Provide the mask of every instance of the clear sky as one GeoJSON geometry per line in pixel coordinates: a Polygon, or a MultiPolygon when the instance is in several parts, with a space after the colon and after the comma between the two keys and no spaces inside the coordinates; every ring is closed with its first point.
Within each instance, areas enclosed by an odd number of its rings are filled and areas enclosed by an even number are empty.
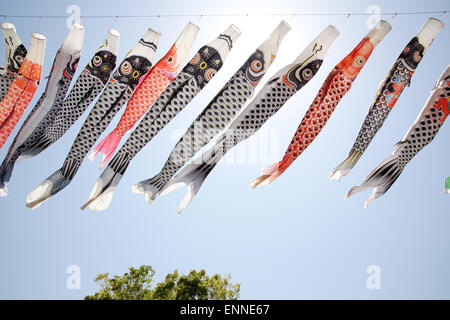
{"type": "MultiPolygon", "coordinates": [[[[359,298],[450,298],[450,195],[444,195],[444,180],[450,173],[448,165],[450,125],[445,123],[434,141],[416,156],[387,194],[363,209],[362,205],[369,191],[345,200],[344,196],[350,187],[359,184],[376,165],[393,151],[393,145],[402,138],[422,108],[434,83],[449,62],[450,13],[432,15],[446,24],[418,66],[410,87],[405,90],[388,119],[350,175],[338,183],[327,179],[328,173],[346,157],[374,96],[376,88],[408,41],[414,36],[429,15],[386,16],[393,29],[375,50],[349,92],[342,100],[326,127],[314,142],[277,181],[267,187],[251,190],[247,184],[259,175],[261,169],[281,158],[299,123],[328,73],[368,33],[367,16],[200,17],[201,14],[224,13],[365,12],[370,5],[376,5],[384,12],[430,11],[450,9],[448,1],[259,1],[46,1],[9,1],[2,3],[1,15],[70,15],[65,11],[69,5],[78,4],[83,15],[192,14],[197,17],[153,18],[84,19],[85,41],[77,76],[103,40],[109,27],[116,27],[121,33],[119,60],[139,39],[149,26],[162,34],[155,62],[165,54],[188,21],[198,24],[200,31],[189,56],[234,22],[242,33],[224,66],[209,85],[134,159],[116,192],[110,208],[105,212],[79,211],[100,173],[95,162],[85,161],[71,185],[33,212],[25,207],[25,196],[60,166],[87,114],[82,117],[61,140],[35,158],[18,163],[8,188],[11,194],[0,200],[0,298],[79,299],[97,290],[92,279],[99,273],[123,274],[131,266],[150,264],[157,270],[156,281],[175,269],[183,272],[203,268],[209,273],[231,274],[233,281],[241,283],[241,299],[359,298]],[[264,141],[264,134],[274,136],[271,152],[265,157],[220,165],[213,171],[194,200],[181,215],[175,211],[184,194],[184,189],[159,198],[150,206],[138,195],[131,193],[131,185],[158,173],[176,141],[175,137],[183,131],[235,71],[283,18],[292,26],[280,48],[278,56],[261,83],[286,64],[290,63],[319,32],[331,23],[342,32],[330,49],[318,74],[310,83],[286,103],[282,110],[266,123],[259,136],[264,141]],[[71,290],[66,287],[66,268],[75,264],[81,269],[81,290],[71,290]],[[372,265],[380,266],[381,274],[381,290],[369,290],[366,285],[367,268],[372,265]]],[[[42,19],[6,18],[16,25],[19,35],[28,47],[30,32],[40,32],[48,36],[43,75],[48,75],[55,53],[67,34],[66,19],[42,19]]],[[[43,81],[27,111],[31,110],[46,85],[43,81]]],[[[0,160],[4,157],[18,127],[0,152],[0,160]]],[[[118,115],[103,136],[118,122],[118,115]]]]}

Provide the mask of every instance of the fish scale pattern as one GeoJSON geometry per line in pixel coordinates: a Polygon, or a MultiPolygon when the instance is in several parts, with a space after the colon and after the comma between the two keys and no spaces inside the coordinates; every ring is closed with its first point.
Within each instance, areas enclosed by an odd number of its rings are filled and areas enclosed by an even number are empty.
{"type": "Polygon", "coordinates": [[[351,86],[352,80],[346,77],[343,69],[336,67],[330,74],[318,93],[311,106],[304,117],[295,133],[293,140],[290,145],[285,156],[285,157],[296,158],[306,149],[317,136],[323,128],[332,114],[341,98],[347,93],[351,86]]]}
{"type": "Polygon", "coordinates": [[[88,116],[73,145],[67,156],[66,160],[75,160],[79,166],[99,136],[106,128],[109,123],[124,103],[132,94],[133,90],[125,84],[117,82],[110,82],[92,110],[88,116]]]}
{"type": "Polygon", "coordinates": [[[423,111],[421,116],[417,122],[412,126],[403,140],[399,145],[397,153],[399,154],[398,159],[399,168],[403,169],[410,160],[424,147],[433,140],[442,125],[446,119],[450,111],[450,80],[448,80],[445,86],[437,97],[433,104],[429,105],[428,108],[423,111]]]}
{"type": "Polygon", "coordinates": [[[12,75],[7,71],[5,69],[5,73],[0,75],[0,102],[7,93],[10,86],[14,79],[14,75],[12,75]]]}
{"type": "Polygon", "coordinates": [[[121,165],[123,161],[130,161],[139,151],[146,142],[152,139],[159,131],[163,127],[177,114],[181,111],[184,107],[199,91],[197,84],[190,74],[181,72],[178,76],[164,92],[142,120],[138,126],[133,132],[120,150],[117,155],[117,160],[115,156],[109,166],[114,169],[121,165]]]}
{"type": "Polygon", "coordinates": [[[379,164],[366,178],[361,185],[351,188],[347,194],[347,197],[364,190],[373,188],[373,192],[364,205],[365,207],[372,201],[385,194],[392,186],[402,173],[404,169],[414,156],[434,139],[442,125],[450,113],[450,66],[448,66],[433,88],[431,94],[422,110],[402,140],[395,145],[395,149],[393,153],[379,164]]]}
{"type": "Polygon", "coordinates": [[[247,100],[254,93],[254,88],[246,77],[244,72],[240,71],[232,77],[226,86],[202,113],[201,113],[176,145],[164,167],[161,172],[161,179],[163,183],[170,180],[173,175],[196,153],[214,137],[218,133],[226,127],[235,117],[247,100]]]}
{"type": "Polygon", "coordinates": [[[203,46],[164,91],[144,117],[108,165],[108,167],[118,174],[123,175],[127,168],[131,160],[160,130],[182,110],[201,90],[214,76],[218,70],[222,67],[223,63],[219,53],[216,49],[208,46],[203,46]]]}
{"type": "Polygon", "coordinates": [[[15,126],[22,116],[25,110],[32,99],[39,83],[41,75],[42,66],[38,64],[25,60],[22,64],[18,74],[15,78],[9,89],[7,94],[0,103],[0,148],[2,147],[13,130],[15,126]]]}
{"type": "Polygon", "coordinates": [[[134,125],[142,116],[146,109],[142,109],[142,105],[152,105],[154,101],[158,98],[160,94],[174,78],[167,78],[166,71],[155,66],[146,80],[139,88],[140,95],[134,95],[129,102],[126,110],[117,126],[113,131],[122,137],[127,131],[131,129],[134,125]]]}
{"type": "MultiPolygon", "coordinates": [[[[7,157],[9,159],[14,159],[11,161],[14,161],[27,151],[32,146],[33,146],[45,131],[48,126],[52,123],[58,111],[63,104],[65,96],[72,80],[72,76],[68,77],[63,75],[58,82],[58,87],[55,98],[54,102],[52,106],[48,112],[44,117],[39,124],[27,138],[14,152],[11,156],[7,157]]],[[[36,106],[28,116],[21,128],[21,130],[24,128],[29,120],[40,105],[45,97],[43,94],[36,106]]],[[[17,138],[20,134],[20,130],[16,137],[17,138]]],[[[14,140],[13,145],[16,144],[14,140]]]]}
{"type": "Polygon", "coordinates": [[[56,116],[53,122],[49,127],[45,135],[48,138],[53,142],[57,141],[83,113],[101,91],[104,85],[101,80],[87,73],[83,72],[78,78],[76,84],[77,90],[72,90],[69,94],[64,102],[64,106],[56,116]]]}

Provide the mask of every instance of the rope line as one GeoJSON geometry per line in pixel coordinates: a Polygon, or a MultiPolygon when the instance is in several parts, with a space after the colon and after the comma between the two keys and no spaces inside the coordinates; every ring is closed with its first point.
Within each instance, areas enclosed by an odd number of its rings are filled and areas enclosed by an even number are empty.
{"type": "MultiPolygon", "coordinates": [[[[232,13],[228,14],[224,13],[202,14],[160,14],[138,15],[80,15],[80,19],[116,18],[114,19],[123,18],[160,18],[183,17],[252,17],[275,16],[348,16],[346,17],[355,16],[369,16],[375,13],[359,12],[351,12],[329,13],[318,13],[310,12],[308,13],[296,12],[294,13],[232,13]]],[[[443,10],[439,11],[423,11],[401,12],[382,12],[378,14],[381,16],[415,15],[434,14],[446,14],[450,10],[443,10]]],[[[17,15],[1,14],[0,17],[7,18],[28,18],[51,19],[64,19],[68,18],[68,15],[17,15]]]]}

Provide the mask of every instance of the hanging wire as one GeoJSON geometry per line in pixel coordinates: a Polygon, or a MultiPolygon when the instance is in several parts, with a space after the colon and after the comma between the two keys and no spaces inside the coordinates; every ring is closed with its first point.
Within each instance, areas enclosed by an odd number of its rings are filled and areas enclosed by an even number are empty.
{"type": "MultiPolygon", "coordinates": [[[[347,18],[351,16],[369,16],[373,13],[361,12],[320,13],[308,12],[295,12],[293,13],[233,13],[228,14],[226,13],[198,14],[159,14],[137,15],[82,15],[79,17],[84,19],[115,18],[156,18],[188,17],[253,17],[276,16],[347,16],[347,18]]],[[[437,14],[445,14],[450,10],[441,10],[439,11],[422,11],[400,12],[388,12],[380,13],[380,15],[385,16],[410,15],[437,14]]],[[[23,18],[66,19],[68,15],[13,15],[3,14],[1,15],[4,19],[9,18],[23,18]]]]}

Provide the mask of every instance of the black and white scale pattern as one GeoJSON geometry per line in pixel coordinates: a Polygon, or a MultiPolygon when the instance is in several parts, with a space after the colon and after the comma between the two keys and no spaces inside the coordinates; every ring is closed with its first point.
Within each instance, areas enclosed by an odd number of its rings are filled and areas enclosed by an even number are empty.
{"type": "MultiPolygon", "coordinates": [[[[37,155],[59,139],[73,124],[84,112],[91,103],[101,92],[115,67],[116,60],[116,56],[108,50],[99,50],[87,65],[78,78],[64,102],[60,108],[51,108],[56,112],[50,112],[43,120],[40,124],[19,148],[15,149],[10,149],[0,169],[0,188],[4,186],[10,180],[15,162],[21,158],[27,158],[37,155]]],[[[61,105],[61,99],[63,99],[70,81],[69,79],[63,76],[61,80],[65,83],[58,91],[55,101],[55,106],[61,105]]],[[[69,64],[66,69],[66,74],[72,77],[75,70],[69,64]]]]}
{"type": "MultiPolygon", "coordinates": [[[[310,62],[305,65],[299,64],[292,68],[285,74],[272,77],[249,105],[241,113],[219,140],[213,148],[222,156],[237,144],[248,138],[261,128],[263,124],[281,108],[286,102],[291,97],[308,82],[316,74],[320,67],[323,60],[316,59],[310,62]]],[[[221,160],[216,158],[215,160],[221,160]]]]}
{"type": "Polygon", "coordinates": [[[98,138],[109,124],[114,116],[131,96],[138,83],[140,78],[150,70],[152,63],[146,58],[142,56],[131,55],[125,58],[116,70],[82,126],[61,168],[55,172],[42,183],[38,188],[43,185],[51,185],[50,189],[39,197],[38,199],[32,200],[27,199],[27,206],[31,208],[39,205],[44,201],[64,188],[70,183],[81,165],[83,160],[98,138]]]}
{"type": "MultiPolygon", "coordinates": [[[[119,183],[129,164],[136,154],[174,117],[204,88],[223,65],[223,60],[218,51],[213,47],[206,45],[201,48],[188,63],[154,103],[127,140],[116,154],[102,173],[98,180],[94,188],[95,192],[90,197],[87,203],[82,206],[82,210],[88,206],[110,188],[115,188],[119,183]],[[100,180],[101,186],[97,191],[97,185],[100,180]]],[[[228,50],[232,49],[228,43],[228,50]]]]}
{"type": "Polygon", "coordinates": [[[379,85],[374,101],[370,107],[359,132],[355,141],[346,159],[329,174],[331,178],[339,171],[338,176],[348,174],[361,157],[380,128],[381,128],[394,106],[395,102],[389,101],[395,97],[397,100],[405,88],[410,85],[411,79],[414,72],[422,58],[424,51],[424,46],[420,44],[417,37],[413,37],[404,49],[383,81],[379,85]],[[395,87],[403,84],[403,87],[399,90],[395,87]]]}
{"type": "Polygon", "coordinates": [[[373,192],[366,204],[372,200],[377,198],[384,194],[390,188],[400,175],[405,167],[415,155],[434,139],[440,128],[446,119],[450,111],[450,67],[448,67],[432,91],[430,97],[415,122],[410,128],[403,139],[397,144],[394,152],[371,172],[361,185],[353,188],[349,192],[347,196],[366,189],[374,188],[373,192]]]}
{"type": "Polygon", "coordinates": [[[0,74],[0,101],[2,100],[7,93],[10,86],[14,79],[14,76],[13,76],[6,71],[6,68],[3,73],[2,71],[0,74]]]}
{"type": "Polygon", "coordinates": [[[381,127],[388,116],[392,108],[388,106],[388,98],[395,92],[393,86],[401,82],[405,84],[401,91],[396,93],[398,99],[405,87],[410,85],[411,79],[414,72],[420,62],[425,48],[419,43],[417,37],[414,37],[408,44],[403,51],[388,74],[381,87],[374,102],[370,108],[352,149],[357,151],[364,152],[374,136],[381,127]]]}
{"type": "Polygon", "coordinates": [[[123,61],[114,74],[111,80],[86,119],[67,156],[63,166],[61,172],[68,180],[72,179],[86,155],[109,124],[114,116],[131,96],[140,78],[133,78],[132,75],[135,71],[139,72],[141,76],[148,72],[151,66],[151,62],[145,58],[140,56],[131,56],[123,61]],[[130,62],[133,69],[124,73],[124,65],[130,62]]]}
{"type": "Polygon", "coordinates": [[[419,117],[409,130],[403,140],[398,144],[394,154],[398,156],[398,165],[402,170],[412,158],[422,149],[433,140],[439,130],[444,122],[450,108],[450,77],[447,77],[442,87],[438,89],[434,92],[432,102],[426,106],[419,117]],[[446,105],[437,103],[439,99],[446,99],[446,105]],[[443,106],[447,110],[442,110],[443,106]]]}
{"type": "Polygon", "coordinates": [[[67,131],[79,118],[85,111],[92,102],[101,92],[110,78],[111,74],[115,67],[116,61],[116,56],[108,50],[99,50],[94,56],[82,72],[75,83],[60,109],[59,109],[50,125],[46,127],[40,136],[30,147],[27,151],[23,152],[24,155],[36,155],[44,150],[63,136],[67,131]]]}
{"type": "MultiPolygon", "coordinates": [[[[320,59],[308,60],[299,63],[288,65],[276,73],[264,86],[256,96],[231,124],[227,130],[210,149],[203,153],[199,158],[194,160],[186,166],[171,180],[164,185],[161,191],[169,188],[174,185],[181,183],[189,185],[190,201],[195,195],[208,175],[224,155],[232,148],[255,133],[263,124],[285,104],[288,99],[309,82],[319,69],[323,61],[320,59]]],[[[153,186],[144,181],[136,184],[135,189],[144,193],[154,193],[153,186]]]]}
{"type": "Polygon", "coordinates": [[[49,76],[49,80],[43,93],[37,103],[28,116],[22,125],[8,151],[8,153],[0,167],[0,189],[4,188],[9,181],[12,174],[13,168],[16,161],[21,158],[27,158],[33,156],[32,154],[25,154],[51,123],[54,117],[62,105],[72,79],[77,67],[80,56],[80,51],[73,54],[62,53],[60,49],[57,54],[54,61],[51,74],[49,76]],[[43,105],[48,103],[51,104],[49,111],[45,115],[36,127],[27,135],[28,123],[33,116],[43,105]],[[57,87],[54,96],[49,95],[48,92],[52,82],[53,70],[59,66],[56,65],[66,60],[68,60],[60,78],[57,82],[57,87]],[[22,136],[28,136],[21,144],[19,140],[22,136]]]}
{"type": "Polygon", "coordinates": [[[204,46],[199,51],[182,70],[156,101],[143,118],[139,124],[115,156],[107,166],[115,172],[123,175],[131,159],[173,118],[191,101],[222,67],[222,60],[219,53],[213,48],[208,46],[204,46]]]}
{"type": "Polygon", "coordinates": [[[254,93],[257,85],[268,69],[269,61],[264,61],[264,53],[260,50],[256,50],[237,71],[190,126],[175,146],[159,175],[145,182],[152,184],[161,189],[165,183],[171,179],[180,168],[216,135],[226,127],[231,122],[254,93]]]}

